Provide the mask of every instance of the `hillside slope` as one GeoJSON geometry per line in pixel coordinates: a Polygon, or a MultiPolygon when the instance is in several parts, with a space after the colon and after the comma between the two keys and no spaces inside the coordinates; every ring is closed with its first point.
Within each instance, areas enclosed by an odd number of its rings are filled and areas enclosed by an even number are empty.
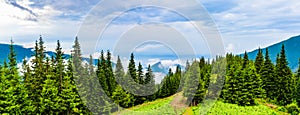
{"type": "MultiPolygon", "coordinates": [[[[298,36],[292,37],[286,40],[272,45],[262,49],[265,54],[265,49],[268,48],[270,57],[273,62],[277,61],[276,60],[276,57],[279,52],[280,52],[282,44],[286,45],[285,46],[287,58],[289,62],[289,67],[294,71],[296,71],[298,67],[298,63],[300,56],[300,35],[298,36]]],[[[248,55],[250,59],[254,60],[258,52],[258,48],[257,50],[252,51],[248,53],[248,55]]]]}

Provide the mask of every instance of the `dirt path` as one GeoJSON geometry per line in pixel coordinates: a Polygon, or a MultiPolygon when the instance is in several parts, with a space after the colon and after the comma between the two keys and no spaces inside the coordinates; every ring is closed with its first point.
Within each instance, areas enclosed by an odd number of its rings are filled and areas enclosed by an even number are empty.
{"type": "Polygon", "coordinates": [[[187,100],[186,99],[182,94],[183,93],[179,93],[175,94],[175,95],[171,103],[172,108],[173,107],[176,114],[181,114],[183,112],[189,107],[186,103],[187,100]]]}

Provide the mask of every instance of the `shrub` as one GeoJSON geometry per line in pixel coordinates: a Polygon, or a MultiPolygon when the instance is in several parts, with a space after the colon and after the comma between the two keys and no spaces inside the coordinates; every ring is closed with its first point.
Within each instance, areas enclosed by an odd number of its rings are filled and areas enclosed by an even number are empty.
{"type": "Polygon", "coordinates": [[[298,104],[293,103],[291,104],[290,104],[286,106],[288,113],[292,114],[293,115],[298,115],[299,113],[299,109],[297,105],[298,104]]]}

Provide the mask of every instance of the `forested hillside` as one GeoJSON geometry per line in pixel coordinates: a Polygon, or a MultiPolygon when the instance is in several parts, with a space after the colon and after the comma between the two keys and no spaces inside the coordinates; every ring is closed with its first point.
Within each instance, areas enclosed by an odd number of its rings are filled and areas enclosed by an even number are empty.
{"type": "Polygon", "coordinates": [[[124,68],[119,56],[115,67],[113,67],[110,51],[102,51],[95,67],[92,55],[88,64],[83,64],[80,45],[76,36],[71,56],[66,64],[63,60],[66,59],[59,41],[57,43],[57,47],[54,54],[51,58],[45,56],[45,45],[41,36],[35,43],[34,52],[34,59],[31,61],[23,60],[22,68],[17,68],[16,55],[13,45],[13,40],[9,46],[9,50],[8,61],[4,60],[4,64],[0,67],[0,113],[19,114],[110,114],[123,109],[131,107],[158,99],[168,97],[180,92],[185,97],[187,106],[195,106],[200,105],[203,100],[212,100],[217,99],[222,102],[234,104],[238,106],[254,106],[258,105],[258,100],[263,100],[286,108],[289,113],[295,114],[299,113],[298,105],[300,104],[300,69],[297,73],[293,73],[289,67],[286,55],[285,47],[283,44],[277,56],[275,65],[271,60],[267,48],[264,55],[262,50],[259,50],[255,60],[249,60],[247,52],[242,57],[231,54],[227,54],[225,57],[219,56],[209,61],[203,58],[187,61],[185,71],[179,66],[174,70],[169,69],[169,71],[160,84],[155,84],[153,72],[150,65],[143,67],[140,61],[135,63],[134,54],[130,55],[128,68],[124,68]],[[17,71],[22,69],[21,74],[17,71]],[[144,68],[147,70],[145,73],[144,68]]]}

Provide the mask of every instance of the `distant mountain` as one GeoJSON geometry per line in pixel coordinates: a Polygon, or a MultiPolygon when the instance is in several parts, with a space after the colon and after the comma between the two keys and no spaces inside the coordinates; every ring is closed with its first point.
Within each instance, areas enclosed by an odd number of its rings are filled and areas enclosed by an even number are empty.
{"type": "MultiPolygon", "coordinates": [[[[21,63],[22,62],[24,58],[31,58],[34,54],[34,49],[32,48],[25,48],[22,46],[18,45],[14,45],[14,49],[17,55],[16,57],[17,61],[17,63],[21,63]]],[[[9,44],[0,44],[0,64],[3,64],[5,60],[8,62],[9,46],[9,44]]],[[[47,51],[45,52],[46,56],[47,56],[52,57],[50,56],[55,56],[55,52],[50,51],[47,51]]],[[[71,57],[70,54],[64,54],[64,56],[67,60],[68,59],[71,57]]],[[[89,62],[89,58],[84,58],[82,59],[86,62],[89,62]]],[[[94,59],[94,65],[96,65],[98,61],[97,59],[94,59]]],[[[113,63],[113,68],[115,65],[115,63],[113,63]]]]}
{"type": "Polygon", "coordinates": [[[184,66],[179,64],[175,64],[170,66],[165,66],[160,62],[158,62],[154,64],[151,66],[152,71],[155,72],[166,74],[168,73],[170,67],[174,73],[176,71],[176,67],[179,66],[180,66],[182,71],[184,68],[184,66]]]}
{"type": "MultiPolygon", "coordinates": [[[[298,63],[300,56],[300,35],[298,36],[292,37],[286,40],[275,44],[262,49],[265,54],[265,49],[268,48],[270,57],[273,62],[275,63],[277,54],[280,53],[282,44],[286,45],[285,46],[286,54],[289,64],[289,67],[295,72],[298,68],[298,63]]],[[[255,58],[258,52],[258,48],[257,50],[252,51],[248,53],[249,57],[249,59],[251,59],[255,60],[255,58]]]]}

